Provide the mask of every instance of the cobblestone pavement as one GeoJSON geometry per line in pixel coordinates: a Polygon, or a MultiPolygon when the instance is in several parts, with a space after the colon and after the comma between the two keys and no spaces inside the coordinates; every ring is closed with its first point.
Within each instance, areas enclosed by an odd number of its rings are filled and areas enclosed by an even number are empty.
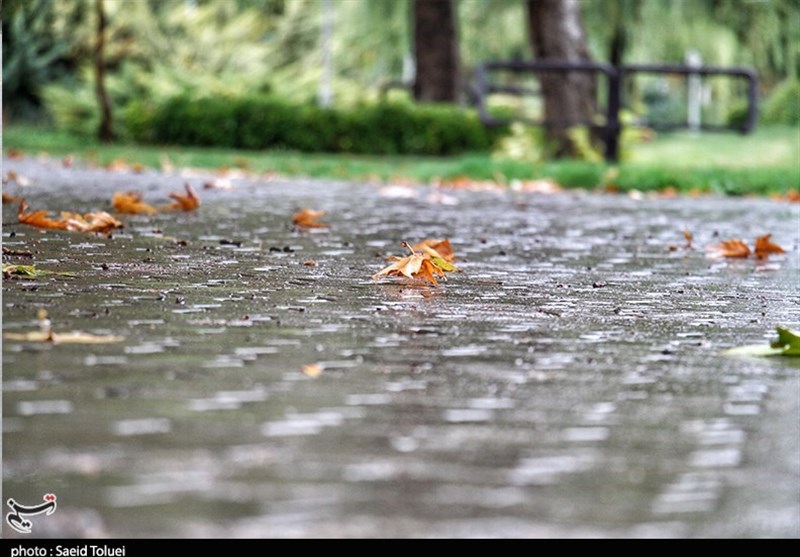
{"type": "MultiPolygon", "coordinates": [[[[737,358],[721,355],[729,347],[770,342],[777,324],[800,329],[800,206],[771,200],[713,197],[661,199],[566,192],[551,195],[506,191],[469,191],[278,179],[231,179],[232,189],[203,189],[207,177],[71,168],[27,158],[3,163],[30,182],[25,188],[11,182],[3,191],[26,197],[32,210],[107,210],[113,191],[139,190],[147,201],[162,203],[188,179],[203,199],[198,212],[125,217],[125,229],[109,238],[18,225],[14,205],[3,206],[4,263],[35,264],[39,269],[75,273],[3,280],[3,330],[11,333],[37,329],[37,310],[46,309],[54,330],[120,335],[124,341],[99,346],[3,341],[3,496],[29,505],[48,493],[57,494],[58,512],[31,518],[34,537],[800,537],[800,362],[792,358],[737,358]],[[404,242],[426,238],[450,238],[462,270],[437,287],[370,278],[404,242]],[[704,246],[740,236],[749,243],[766,232],[788,252],[768,259],[709,259],[704,246]],[[326,210],[327,229],[295,230],[290,215],[303,206],[326,210]],[[317,363],[322,371],[315,379],[303,373],[302,366],[317,363]],[[685,249],[684,229],[693,232],[693,249],[685,249]]],[[[5,524],[5,537],[18,535],[5,524]]]]}

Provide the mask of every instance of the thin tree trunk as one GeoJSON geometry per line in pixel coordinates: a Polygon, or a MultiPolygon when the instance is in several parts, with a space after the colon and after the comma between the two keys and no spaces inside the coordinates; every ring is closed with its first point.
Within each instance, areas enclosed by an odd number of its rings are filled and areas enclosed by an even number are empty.
{"type": "Polygon", "coordinates": [[[111,103],[105,87],[105,63],[104,58],[105,32],[107,24],[103,4],[103,0],[96,0],[97,30],[95,53],[94,59],[95,65],[96,91],[101,113],[101,120],[98,132],[99,139],[105,143],[111,142],[114,138],[112,126],[112,112],[111,103]]]}
{"type": "Polygon", "coordinates": [[[413,0],[414,46],[416,68],[416,77],[413,89],[415,100],[423,102],[454,102],[458,101],[459,85],[459,64],[457,18],[456,8],[453,0],[413,0]]]}
{"type": "MultiPolygon", "coordinates": [[[[580,0],[527,0],[530,37],[534,55],[538,60],[590,61],[580,15],[580,0]]],[[[584,72],[540,73],[540,82],[544,105],[545,119],[556,122],[575,122],[591,120],[597,111],[596,100],[596,80],[591,73],[584,72]]],[[[569,136],[567,127],[554,127],[547,128],[547,136],[554,145],[556,157],[569,157],[578,155],[576,146],[569,136]]]]}

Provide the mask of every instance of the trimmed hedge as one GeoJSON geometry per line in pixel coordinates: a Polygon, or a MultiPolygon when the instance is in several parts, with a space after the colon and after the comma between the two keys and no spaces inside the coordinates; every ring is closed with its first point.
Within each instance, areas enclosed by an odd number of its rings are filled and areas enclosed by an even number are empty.
{"type": "Polygon", "coordinates": [[[449,155],[472,151],[487,151],[506,130],[485,128],[473,111],[446,105],[415,105],[408,103],[384,103],[365,105],[350,109],[327,109],[312,105],[293,105],[273,97],[213,98],[191,98],[179,95],[158,106],[142,102],[133,102],[125,108],[122,119],[128,136],[138,142],[254,149],[279,149],[315,152],[378,154],[449,155]]]}

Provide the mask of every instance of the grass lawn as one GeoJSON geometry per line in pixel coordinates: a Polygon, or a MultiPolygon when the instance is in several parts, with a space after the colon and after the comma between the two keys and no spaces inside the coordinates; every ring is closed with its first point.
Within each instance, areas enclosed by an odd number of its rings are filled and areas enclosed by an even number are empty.
{"type": "Polygon", "coordinates": [[[608,188],[623,191],[644,191],[713,192],[733,195],[752,194],[784,194],[800,191],[800,129],[786,127],[764,128],[752,135],[671,133],[658,135],[651,141],[634,146],[629,160],[616,165],[578,161],[555,161],[535,164],[511,160],[500,160],[486,153],[467,154],[448,158],[408,156],[367,156],[301,153],[285,151],[249,151],[211,148],[120,144],[104,145],[93,139],[77,138],[65,133],[31,126],[13,125],[3,130],[3,148],[17,150],[32,155],[43,153],[56,157],[71,155],[78,161],[104,166],[116,160],[151,168],[160,168],[166,161],[174,167],[191,167],[215,169],[236,167],[256,173],[272,172],[284,175],[356,180],[398,181],[419,183],[458,179],[506,181],[550,178],[565,187],[608,188]]]}

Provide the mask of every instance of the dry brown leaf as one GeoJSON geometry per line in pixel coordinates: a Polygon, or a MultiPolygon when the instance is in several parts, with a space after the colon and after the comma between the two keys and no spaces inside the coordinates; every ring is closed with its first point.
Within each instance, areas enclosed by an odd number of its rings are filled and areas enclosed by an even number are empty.
{"type": "Polygon", "coordinates": [[[308,364],[301,367],[301,371],[308,376],[312,378],[316,378],[320,376],[323,370],[322,366],[316,362],[312,364],[308,364]]]}
{"type": "Polygon", "coordinates": [[[444,277],[443,271],[434,265],[429,254],[414,251],[406,241],[401,244],[411,251],[411,255],[402,258],[395,256],[388,258],[395,262],[379,271],[372,276],[373,280],[377,280],[382,276],[404,276],[408,278],[422,278],[431,282],[434,286],[438,286],[438,282],[434,276],[444,277]]]}
{"type": "Polygon", "coordinates": [[[712,252],[712,257],[744,258],[748,257],[750,255],[751,251],[745,242],[739,239],[730,239],[722,242],[709,248],[712,252]]]}
{"type": "Polygon", "coordinates": [[[28,342],[45,342],[55,344],[65,344],[69,343],[78,344],[102,344],[119,342],[125,339],[123,337],[112,335],[95,335],[78,331],[63,333],[36,331],[25,333],[4,333],[4,339],[28,342]]]}
{"type": "Polygon", "coordinates": [[[39,323],[39,330],[25,333],[6,333],[3,335],[5,339],[27,342],[43,342],[55,344],[65,344],[69,343],[86,344],[101,344],[117,342],[124,340],[124,337],[112,335],[95,335],[79,331],[75,331],[63,333],[56,333],[51,330],[51,324],[46,310],[40,309],[37,315],[39,323]]]}
{"type": "Polygon", "coordinates": [[[105,165],[105,169],[114,172],[119,172],[126,171],[130,168],[128,164],[123,158],[118,158],[105,165]]]}
{"type": "Polygon", "coordinates": [[[7,149],[7,154],[8,158],[18,160],[18,159],[22,159],[24,157],[24,153],[25,152],[20,149],[12,148],[7,149]]]}
{"type": "Polygon", "coordinates": [[[19,202],[18,217],[20,223],[27,224],[36,227],[46,229],[56,229],[65,230],[67,227],[67,223],[62,220],[55,220],[48,217],[48,211],[44,210],[30,213],[25,212],[28,206],[26,201],[24,199],[19,202]]]}
{"type": "Polygon", "coordinates": [[[197,209],[200,205],[200,199],[198,198],[196,193],[188,183],[184,183],[186,194],[171,193],[169,195],[174,201],[170,204],[163,207],[164,210],[179,210],[189,212],[197,209]]]}
{"type": "Polygon", "coordinates": [[[763,236],[757,237],[755,241],[755,256],[759,259],[765,259],[772,253],[785,253],[784,249],[778,245],[770,241],[771,234],[767,234],[763,236]]]}
{"type": "Polygon", "coordinates": [[[2,180],[3,183],[14,182],[20,186],[24,187],[30,185],[30,179],[24,176],[19,174],[13,170],[8,170],[6,174],[2,180]]]}
{"type": "Polygon", "coordinates": [[[423,253],[415,253],[403,258],[393,257],[395,262],[374,274],[372,279],[376,280],[382,276],[405,276],[409,278],[414,278],[415,274],[419,272],[421,266],[424,259],[423,253]]]}
{"type": "Polygon", "coordinates": [[[105,211],[99,211],[82,215],[75,213],[61,212],[62,218],[66,223],[66,229],[71,231],[95,233],[110,234],[113,230],[124,227],[124,224],[105,211]]]}
{"type": "Polygon", "coordinates": [[[204,182],[202,186],[204,190],[205,189],[212,189],[229,190],[233,189],[233,185],[230,179],[226,178],[217,178],[212,180],[204,182]]]}
{"type": "Polygon", "coordinates": [[[327,212],[323,210],[315,210],[308,208],[302,208],[292,216],[292,222],[297,226],[304,228],[324,228],[328,225],[317,220],[327,212]]]}
{"type": "Polygon", "coordinates": [[[138,192],[129,191],[131,192],[115,192],[112,199],[112,204],[115,211],[119,213],[130,214],[144,214],[151,215],[157,212],[156,208],[142,201],[142,194],[138,192]]]}
{"type": "Polygon", "coordinates": [[[685,239],[685,245],[681,248],[675,244],[669,244],[666,249],[671,252],[677,251],[678,249],[691,250],[693,249],[692,243],[693,241],[693,234],[687,229],[683,230],[683,235],[685,239]]]}
{"type": "Polygon", "coordinates": [[[411,247],[415,251],[419,250],[423,251],[434,257],[439,257],[449,262],[455,261],[454,251],[448,239],[440,240],[426,239],[411,247]]]}
{"type": "Polygon", "coordinates": [[[24,199],[20,201],[18,213],[19,222],[40,228],[83,232],[108,234],[115,229],[125,226],[105,211],[101,211],[82,215],[63,211],[59,220],[53,219],[48,216],[48,211],[44,210],[30,213],[26,213],[27,203],[24,199]]]}
{"type": "Polygon", "coordinates": [[[19,198],[10,194],[3,192],[2,195],[2,202],[3,204],[7,204],[14,203],[18,201],[21,201],[21,198],[19,198]]]}

